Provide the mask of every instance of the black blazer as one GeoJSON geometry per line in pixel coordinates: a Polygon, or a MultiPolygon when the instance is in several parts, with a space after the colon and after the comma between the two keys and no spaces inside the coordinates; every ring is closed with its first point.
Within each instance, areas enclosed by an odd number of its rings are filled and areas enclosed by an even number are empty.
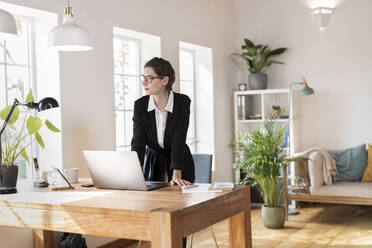
{"type": "Polygon", "coordinates": [[[173,169],[182,170],[182,178],[190,182],[194,182],[195,174],[194,162],[189,148],[186,143],[186,139],[189,122],[190,108],[191,101],[188,96],[174,92],[174,100],[173,113],[168,112],[168,114],[164,136],[164,150],[158,145],[155,113],[155,109],[147,113],[149,98],[148,94],[135,101],[134,105],[133,126],[133,137],[131,143],[131,150],[137,152],[142,166],[145,179],[149,181],[163,181],[166,170],[169,182],[172,179],[173,169]]]}

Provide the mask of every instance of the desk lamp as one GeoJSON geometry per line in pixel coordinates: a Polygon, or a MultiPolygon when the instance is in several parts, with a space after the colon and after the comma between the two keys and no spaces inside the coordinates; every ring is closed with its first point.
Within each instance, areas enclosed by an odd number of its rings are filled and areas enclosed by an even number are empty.
{"type": "MultiPolygon", "coordinates": [[[[25,103],[21,103],[16,99],[14,99],[14,102],[12,107],[10,111],[0,129],[0,182],[3,182],[3,167],[1,142],[1,138],[4,131],[14,111],[17,106],[25,106],[29,108],[30,109],[34,109],[38,110],[38,112],[53,108],[59,107],[58,103],[55,99],[50,97],[46,97],[37,103],[33,102],[25,103]]],[[[8,194],[17,193],[17,191],[16,187],[0,187],[0,194],[8,194]]]]}

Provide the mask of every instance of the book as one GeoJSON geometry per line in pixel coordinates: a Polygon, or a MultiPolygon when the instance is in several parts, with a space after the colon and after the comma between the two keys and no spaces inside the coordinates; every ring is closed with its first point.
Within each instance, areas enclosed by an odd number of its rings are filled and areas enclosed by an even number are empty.
{"type": "Polygon", "coordinates": [[[289,128],[286,128],[284,138],[284,147],[289,147],[289,128]]]}

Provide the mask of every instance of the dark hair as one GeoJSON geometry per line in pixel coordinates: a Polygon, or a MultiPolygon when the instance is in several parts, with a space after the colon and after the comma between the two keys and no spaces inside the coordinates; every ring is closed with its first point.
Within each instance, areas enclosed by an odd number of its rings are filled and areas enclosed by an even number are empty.
{"type": "Polygon", "coordinates": [[[170,91],[172,90],[172,86],[175,81],[175,73],[173,68],[169,61],[166,60],[162,58],[156,57],[154,57],[145,64],[144,68],[149,67],[151,67],[159,77],[168,76],[169,80],[168,81],[168,85],[167,83],[166,88],[169,92],[170,91]]]}

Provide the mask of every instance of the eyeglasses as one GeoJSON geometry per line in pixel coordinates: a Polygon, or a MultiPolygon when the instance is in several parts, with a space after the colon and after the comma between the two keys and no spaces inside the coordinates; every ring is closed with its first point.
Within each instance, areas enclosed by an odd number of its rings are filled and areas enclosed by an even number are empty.
{"type": "Polygon", "coordinates": [[[146,81],[146,83],[151,84],[152,80],[155,79],[162,79],[166,76],[157,76],[159,77],[148,75],[149,76],[141,75],[140,74],[140,78],[141,82],[146,81]]]}

